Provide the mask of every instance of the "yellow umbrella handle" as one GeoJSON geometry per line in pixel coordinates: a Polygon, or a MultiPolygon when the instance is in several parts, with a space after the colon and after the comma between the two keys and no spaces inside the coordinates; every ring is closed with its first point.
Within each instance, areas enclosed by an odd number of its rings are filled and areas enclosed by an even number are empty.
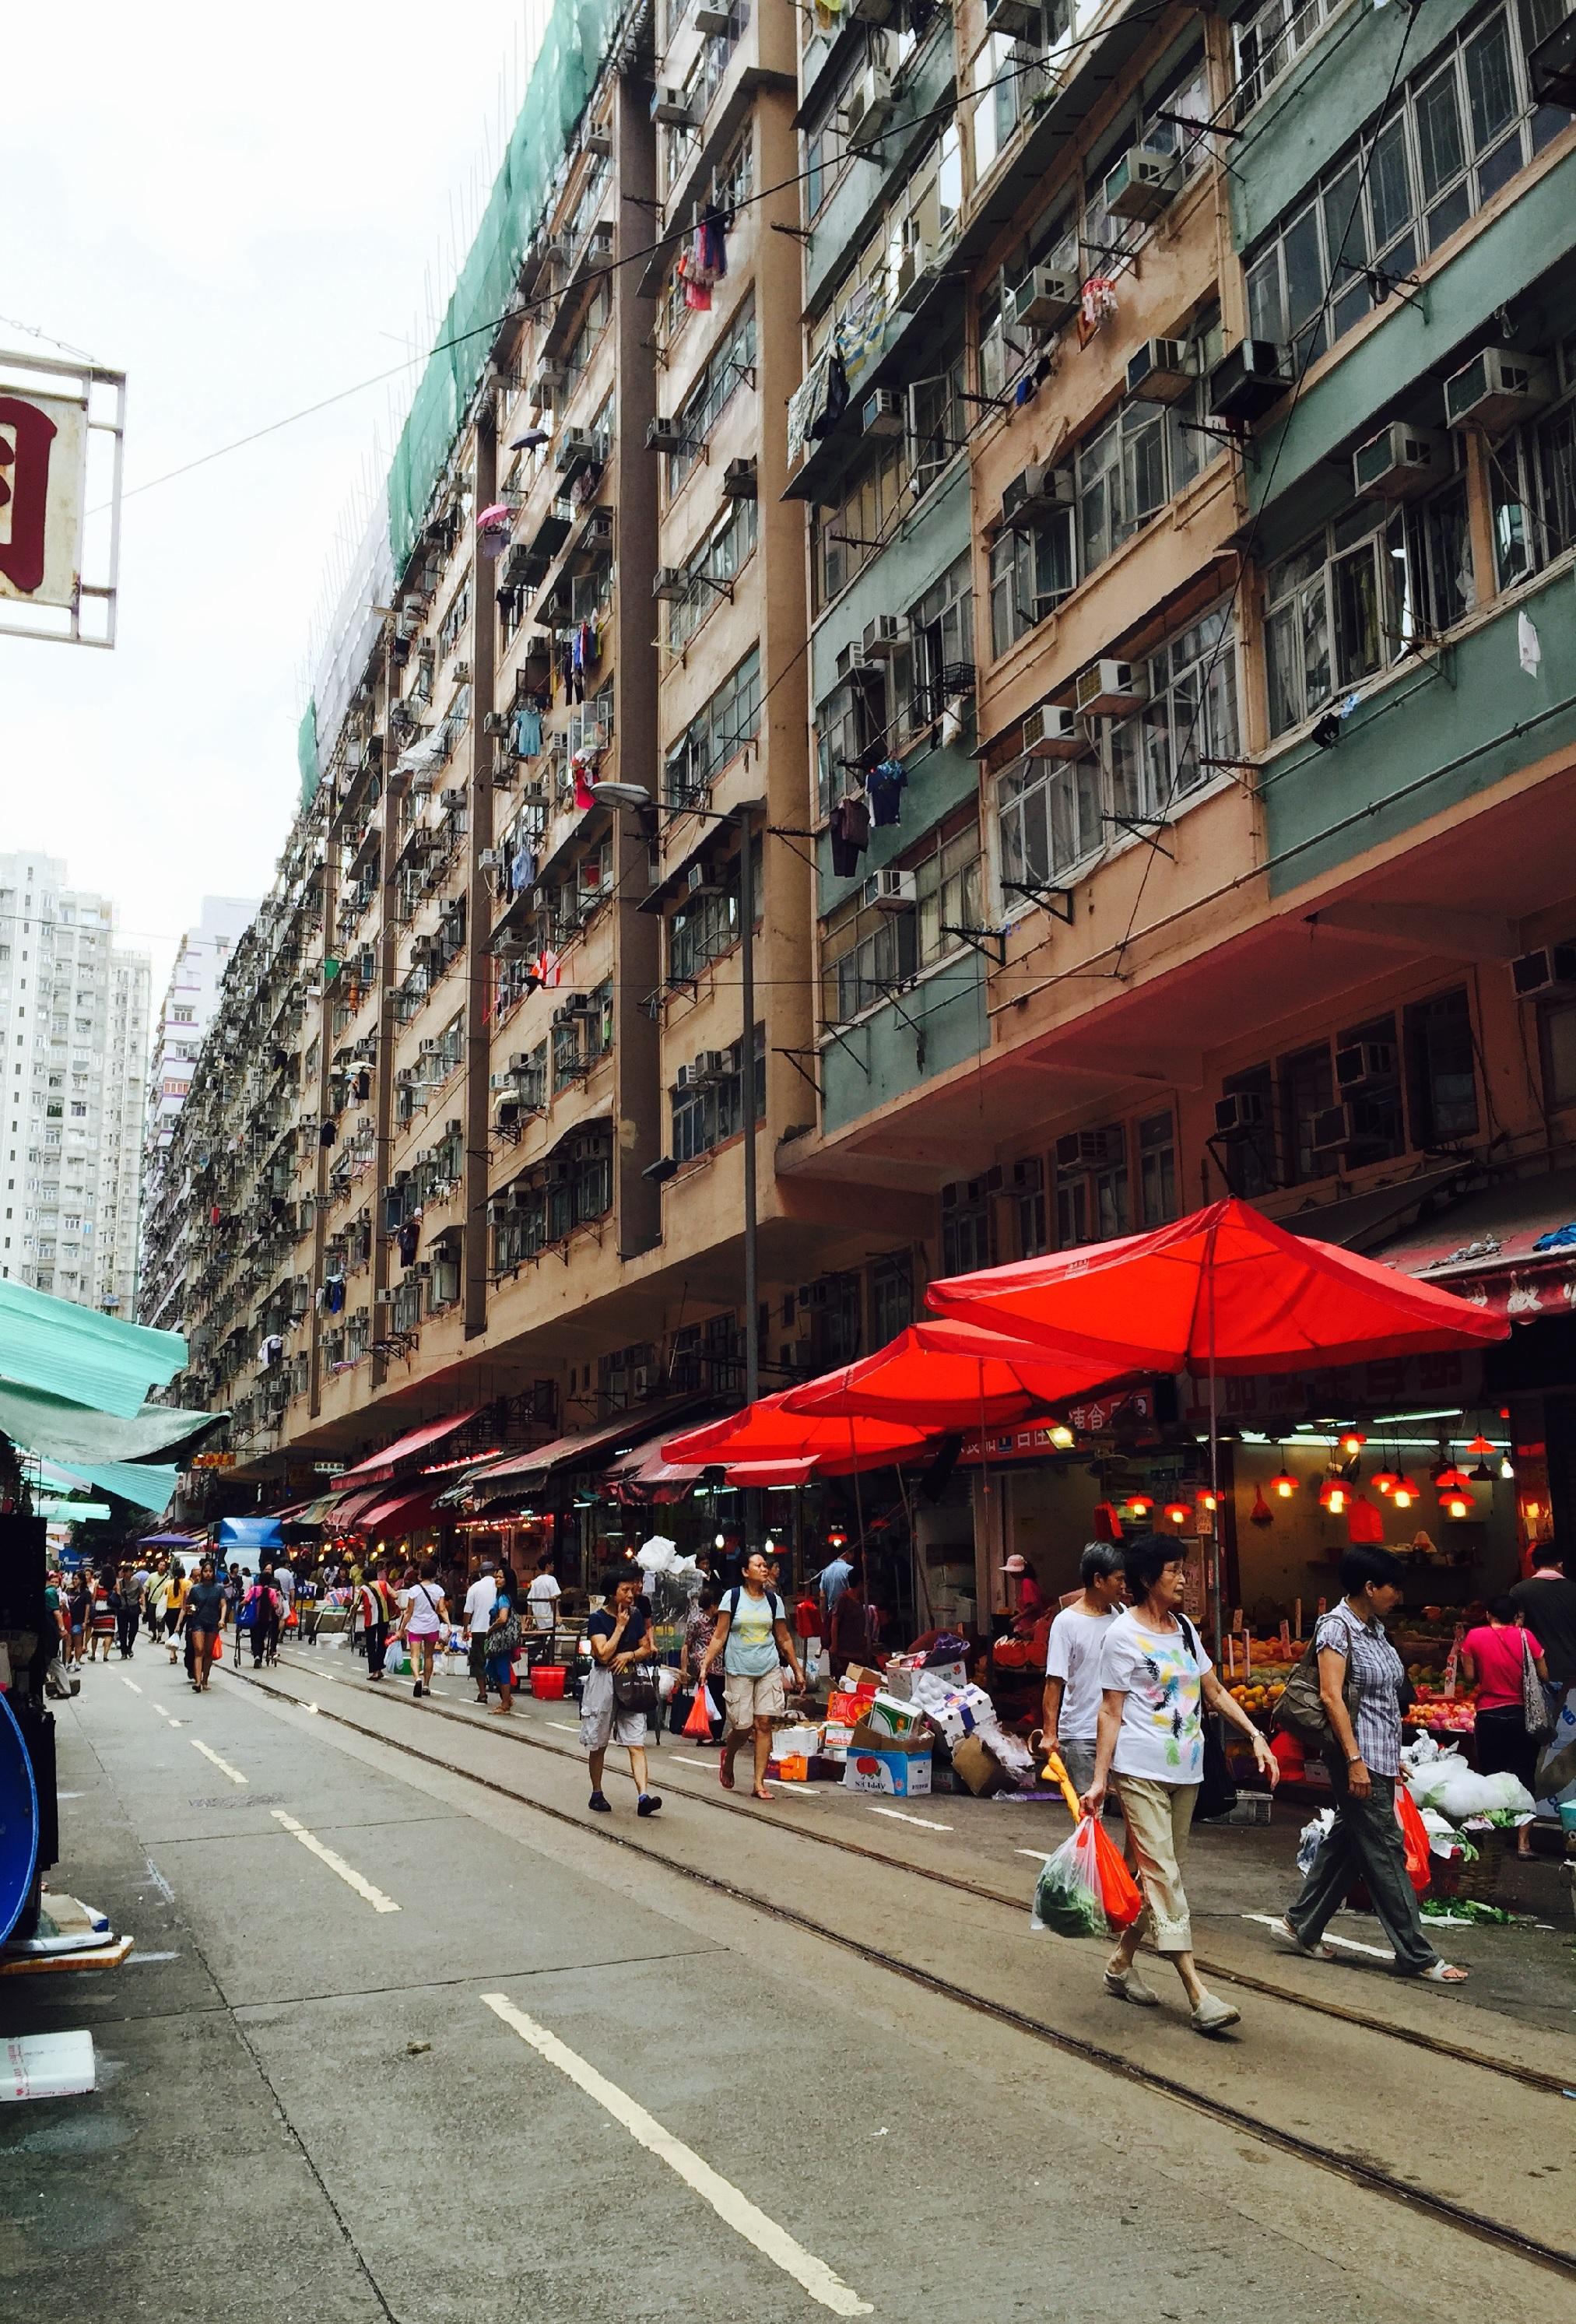
{"type": "Polygon", "coordinates": [[[1064,1764],[1055,1749],[1052,1748],[1047,1751],[1041,1775],[1041,1782],[1053,1781],[1058,1784],[1074,1821],[1080,1819],[1081,1812],[1078,1796],[1068,1776],[1064,1764]]]}

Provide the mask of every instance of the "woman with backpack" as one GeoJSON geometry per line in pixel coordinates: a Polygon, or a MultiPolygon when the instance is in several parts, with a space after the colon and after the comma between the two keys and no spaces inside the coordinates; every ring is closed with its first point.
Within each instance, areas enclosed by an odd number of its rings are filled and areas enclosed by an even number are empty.
{"type": "Polygon", "coordinates": [[[424,1561],[419,1572],[413,1567],[407,1570],[406,1585],[401,1594],[401,1612],[397,1638],[408,1646],[412,1665],[414,1699],[430,1695],[437,1641],[449,1623],[447,1601],[437,1580],[434,1562],[429,1558],[424,1561]]]}
{"type": "Polygon", "coordinates": [[[274,1586],[272,1568],[264,1563],[245,1593],[236,1617],[237,1633],[244,1628],[250,1634],[253,1670],[261,1669],[265,1662],[276,1663],[281,1618],[285,1609],[282,1595],[274,1586]]]}
{"type": "Polygon", "coordinates": [[[363,1627],[369,1681],[381,1682],[383,1678],[391,1624],[398,1614],[398,1604],[384,1565],[380,1562],[372,1573],[356,1586],[356,1605],[363,1627]]]}
{"type": "Polygon", "coordinates": [[[610,1812],[612,1808],[602,1789],[606,1750],[614,1738],[629,1753],[631,1771],[638,1790],[637,1814],[646,1818],[661,1809],[661,1798],[650,1791],[646,1746],[649,1717],[659,1708],[644,1682],[641,1665],[655,1653],[651,1604],[641,1592],[637,1574],[614,1569],[603,1578],[604,1604],[586,1622],[585,1636],[593,1660],[581,1691],[581,1744],[587,1750],[592,1789],[588,1806],[594,1812],[610,1812]]]}

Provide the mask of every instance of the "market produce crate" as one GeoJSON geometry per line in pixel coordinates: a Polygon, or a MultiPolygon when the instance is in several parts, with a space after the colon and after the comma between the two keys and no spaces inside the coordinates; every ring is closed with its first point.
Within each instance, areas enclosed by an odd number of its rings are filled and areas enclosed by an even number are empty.
{"type": "Polygon", "coordinates": [[[1468,1836],[1478,1851],[1476,1858],[1433,1856],[1431,1860],[1432,1893],[1442,1902],[1461,1898],[1481,1903],[1495,1903],[1506,1859],[1508,1834],[1497,1830],[1468,1836]]]}

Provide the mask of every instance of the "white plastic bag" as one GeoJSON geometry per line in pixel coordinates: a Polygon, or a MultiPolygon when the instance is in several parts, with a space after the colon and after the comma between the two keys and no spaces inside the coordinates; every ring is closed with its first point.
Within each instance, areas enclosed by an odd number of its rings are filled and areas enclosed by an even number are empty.
{"type": "Polygon", "coordinates": [[[1297,1866],[1300,1874],[1305,1878],[1311,1871],[1321,1843],[1334,1821],[1334,1810],[1326,1809],[1317,1812],[1303,1829],[1299,1838],[1297,1866]]]}

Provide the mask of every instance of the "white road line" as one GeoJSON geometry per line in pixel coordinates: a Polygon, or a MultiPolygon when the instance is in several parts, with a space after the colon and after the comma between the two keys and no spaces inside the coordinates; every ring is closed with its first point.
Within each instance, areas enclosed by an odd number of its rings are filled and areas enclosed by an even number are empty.
{"type": "Polygon", "coordinates": [[[579,1730],[577,1726],[567,1722],[553,1720],[545,1722],[557,1730],[577,1734],[579,1730]]]}
{"type": "Polygon", "coordinates": [[[668,2164],[735,2233],[798,2283],[819,2304],[842,2317],[872,2313],[872,2304],[858,2296],[826,2264],[810,2253],[645,2109],[547,2029],[515,2006],[502,1993],[481,1996],[484,2004],[539,2054],[627,2129],[636,2141],[668,2164]]]}
{"type": "Polygon", "coordinates": [[[954,1827],[945,1823],[887,1807],[871,1805],[869,1811],[913,1825],[938,1831],[950,1832],[954,1827]]]}
{"type": "Polygon", "coordinates": [[[150,1706],[174,1729],[183,1727],[189,1722],[176,1719],[155,1702],[150,1706]]]}
{"type": "Polygon", "coordinates": [[[1018,1849],[1013,1851],[1018,1855],[1041,1863],[1049,1861],[1051,1852],[1027,1849],[1018,1849]]]}
{"type": "MultiPolygon", "coordinates": [[[[1326,1929],[1323,1941],[1335,1948],[1391,1962],[1395,1957],[1390,1948],[1372,1945],[1335,1935],[1326,1929]]],[[[1282,1916],[1257,1914],[1247,1914],[1241,1916],[1246,1920],[1268,1927],[1275,1927],[1282,1916]]],[[[1284,1948],[1289,1955],[1295,1950],[1288,1944],[1284,1948]]]]}
{"type": "Polygon", "coordinates": [[[366,1901],[378,1913],[397,1913],[401,1907],[286,1812],[274,1807],[271,1812],[272,1817],[366,1901]]]}
{"type": "Polygon", "coordinates": [[[189,1739],[192,1747],[218,1768],[233,1784],[244,1786],[248,1784],[249,1779],[219,1755],[206,1741],[194,1738],[189,1739]]]}
{"type": "MultiPolygon", "coordinates": [[[[814,1799],[817,1796],[808,1785],[801,1784],[786,1784],[780,1778],[765,1778],[768,1787],[774,1794],[780,1792],[784,1798],[814,1799]]],[[[720,1763],[716,1760],[704,1762],[674,1753],[670,1758],[670,1764],[691,1767],[714,1775],[720,1763]]],[[[746,1796],[750,1796],[748,1784],[741,1783],[738,1787],[746,1796]]]]}
{"type": "Polygon", "coordinates": [[[143,1687],[122,1674],[115,1674],[120,1679],[121,1683],[125,1685],[133,1692],[141,1695],[143,1692],[143,1687]]]}

